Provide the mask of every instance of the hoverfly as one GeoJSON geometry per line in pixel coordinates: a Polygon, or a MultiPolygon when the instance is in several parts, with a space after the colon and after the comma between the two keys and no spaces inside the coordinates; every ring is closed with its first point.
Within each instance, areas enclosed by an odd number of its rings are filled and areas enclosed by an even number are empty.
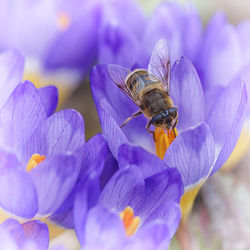
{"type": "Polygon", "coordinates": [[[150,126],[160,127],[167,130],[172,129],[176,137],[174,128],[177,126],[178,116],[177,108],[174,104],[169,94],[170,72],[171,65],[170,62],[170,56],[167,43],[162,38],[156,45],[151,56],[148,68],[148,70],[138,69],[131,71],[129,69],[113,64],[108,65],[108,72],[111,78],[122,91],[137,105],[139,109],[137,112],[133,113],[131,117],[127,118],[121,126],[122,127],[128,123],[131,119],[143,114],[149,119],[146,128],[148,132],[153,133],[155,132],[150,131],[150,126]]]}

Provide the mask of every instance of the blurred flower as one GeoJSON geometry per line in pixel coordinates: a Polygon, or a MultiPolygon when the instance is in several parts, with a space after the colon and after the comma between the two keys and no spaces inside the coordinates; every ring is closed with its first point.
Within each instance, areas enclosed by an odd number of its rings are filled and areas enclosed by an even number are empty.
{"type": "MultiPolygon", "coordinates": [[[[131,249],[138,249],[135,246],[143,245],[147,242],[143,242],[141,236],[146,234],[157,228],[162,233],[160,238],[154,240],[155,234],[150,235],[149,240],[150,244],[155,244],[158,248],[165,241],[164,246],[166,247],[177,229],[180,219],[180,209],[179,204],[180,198],[183,192],[183,188],[180,176],[177,170],[168,168],[162,161],[163,169],[156,174],[151,174],[149,170],[153,167],[145,160],[143,170],[139,164],[120,163],[119,161],[120,170],[110,171],[110,165],[100,165],[104,167],[99,170],[99,165],[93,163],[90,170],[83,177],[76,191],[74,207],[74,217],[75,229],[80,242],[84,249],[97,249],[98,246],[103,245],[104,249],[111,249],[115,247],[123,250],[127,243],[136,245],[131,249]],[[109,176],[103,185],[103,173],[109,176]],[[132,236],[132,241],[125,235],[125,231],[128,236],[132,236]],[[111,236],[114,233],[116,237],[111,236]]],[[[102,139],[97,137],[91,141],[92,147],[95,146],[93,142],[102,139]]],[[[147,152],[142,152],[141,157],[147,156],[147,152]]],[[[151,249],[149,244],[148,249],[151,249]]],[[[156,159],[161,162],[159,158],[156,159]]]]}
{"type": "Polygon", "coordinates": [[[80,81],[84,77],[86,77],[91,67],[96,60],[102,60],[102,55],[97,56],[99,38],[104,39],[107,44],[116,42],[111,31],[109,33],[107,22],[113,27],[122,24],[127,29],[131,29],[137,32],[141,30],[140,26],[143,26],[143,16],[142,12],[136,4],[131,0],[125,2],[122,0],[99,0],[87,1],[75,0],[69,2],[65,0],[49,1],[51,0],[26,0],[20,2],[5,0],[0,2],[0,51],[8,49],[15,49],[23,53],[26,59],[25,80],[29,80],[33,82],[38,86],[43,86],[53,82],[60,90],[60,102],[67,97],[80,81]],[[136,25],[130,15],[137,18],[136,25]]]}
{"type": "MultiPolygon", "coordinates": [[[[218,170],[229,157],[238,139],[244,120],[244,113],[247,101],[247,96],[245,84],[239,79],[232,81],[221,93],[217,99],[205,100],[203,90],[199,77],[191,62],[186,57],[182,57],[175,62],[171,69],[170,95],[174,103],[178,107],[179,119],[177,126],[179,134],[170,146],[166,153],[165,143],[168,139],[165,133],[161,133],[157,136],[163,139],[156,138],[156,146],[151,135],[146,131],[145,126],[147,122],[145,117],[139,117],[134,119],[121,129],[120,126],[126,118],[136,111],[137,106],[128,98],[115,85],[110,78],[108,72],[108,66],[103,65],[99,65],[95,67],[91,74],[91,79],[92,89],[100,120],[105,137],[114,156],[119,159],[119,145],[132,143],[140,146],[152,153],[157,155],[165,162],[167,166],[177,168],[181,174],[183,183],[185,187],[186,194],[190,195],[189,191],[192,190],[197,193],[199,188],[209,176],[218,170]],[[208,104],[212,107],[207,115],[205,109],[208,104]],[[154,146],[159,149],[155,152],[154,146]]],[[[126,154],[126,158],[131,155],[133,159],[137,159],[134,150],[131,146],[130,149],[126,154]]],[[[183,212],[185,215],[185,210],[191,210],[183,207],[183,212]]]]}
{"type": "Polygon", "coordinates": [[[26,222],[21,224],[16,220],[12,219],[9,219],[4,221],[4,222],[0,224],[0,246],[2,250],[26,250],[30,249],[35,250],[44,250],[48,249],[49,243],[49,233],[48,228],[46,224],[40,221],[35,220],[26,222]]]}
{"type": "Polygon", "coordinates": [[[30,82],[19,83],[6,102],[0,109],[0,166],[1,170],[0,185],[0,206],[6,211],[23,218],[32,218],[35,216],[47,217],[57,210],[57,209],[67,197],[74,187],[80,170],[82,159],[82,153],[84,145],[84,123],[80,114],[73,110],[64,110],[56,113],[48,117],[48,112],[55,100],[52,98],[43,102],[46,95],[40,95],[40,91],[30,82]]]}

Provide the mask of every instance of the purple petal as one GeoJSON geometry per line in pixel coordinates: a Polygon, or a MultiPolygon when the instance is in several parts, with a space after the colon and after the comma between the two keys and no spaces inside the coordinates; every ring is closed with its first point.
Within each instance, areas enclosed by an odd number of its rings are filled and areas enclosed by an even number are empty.
{"type": "Polygon", "coordinates": [[[250,21],[248,20],[246,20],[239,23],[236,28],[240,42],[241,48],[243,52],[243,55],[242,60],[244,60],[244,62],[248,64],[250,61],[250,50],[249,46],[250,40],[249,32],[248,32],[250,29],[250,21]]]}
{"type": "Polygon", "coordinates": [[[144,178],[146,178],[157,173],[167,169],[168,167],[165,163],[165,162],[155,155],[150,153],[142,148],[141,147],[128,144],[124,144],[119,147],[118,158],[119,166],[121,167],[125,167],[128,165],[134,165],[140,169],[142,171],[144,178]]]}
{"type": "Polygon", "coordinates": [[[48,117],[52,115],[55,111],[58,103],[58,91],[56,87],[54,86],[47,86],[43,88],[41,88],[38,90],[41,97],[43,103],[45,107],[46,111],[48,117]]]}
{"type": "Polygon", "coordinates": [[[123,244],[126,239],[125,231],[121,220],[118,214],[112,213],[105,208],[98,206],[91,210],[88,214],[86,225],[86,249],[103,249],[104,246],[106,250],[111,249],[122,249],[123,244]]]}
{"type": "Polygon", "coordinates": [[[44,250],[48,249],[49,243],[49,232],[48,228],[46,224],[40,221],[36,220],[32,221],[29,221],[25,223],[22,224],[22,227],[24,231],[25,236],[27,240],[32,240],[36,243],[38,247],[39,245],[39,249],[44,250]]]}
{"type": "Polygon", "coordinates": [[[117,156],[117,150],[120,145],[128,140],[134,143],[138,144],[152,152],[154,152],[154,146],[152,136],[146,131],[145,127],[147,122],[146,118],[142,116],[135,118],[131,121],[125,126],[121,129],[118,127],[134,112],[139,108],[116,86],[116,84],[109,78],[107,66],[101,65],[97,65],[93,70],[91,74],[90,78],[92,89],[93,94],[103,131],[105,135],[110,148],[115,157],[117,156]],[[116,137],[118,138],[118,142],[116,144],[116,137]]]}
{"type": "Polygon", "coordinates": [[[88,3],[84,2],[85,6],[78,6],[81,12],[76,19],[73,15],[72,17],[76,20],[72,20],[72,24],[68,28],[67,30],[57,35],[57,36],[51,44],[47,54],[45,58],[45,68],[50,69],[54,69],[58,67],[64,67],[82,69],[86,73],[90,68],[94,61],[96,54],[97,29],[100,23],[100,4],[94,3],[97,1],[92,1],[88,3]],[[87,22],[83,22],[82,20],[88,20],[87,22]]]}
{"type": "MultiPolygon", "coordinates": [[[[250,93],[250,63],[246,65],[240,73],[239,71],[238,77],[246,84],[247,92],[248,93],[250,93]]],[[[250,104],[248,103],[246,107],[246,113],[249,118],[250,115],[250,104]]]]}
{"type": "Polygon", "coordinates": [[[203,43],[200,56],[202,62],[200,63],[202,72],[202,75],[204,75],[205,84],[210,87],[216,85],[222,86],[226,87],[242,66],[242,57],[240,45],[237,32],[231,24],[225,23],[224,16],[221,16],[221,14],[218,14],[213,17],[208,26],[203,43]]]}
{"type": "Polygon", "coordinates": [[[10,234],[4,230],[0,230],[0,235],[1,249],[6,250],[20,250],[20,249],[16,242],[11,235],[12,234],[10,234]]]}
{"type": "Polygon", "coordinates": [[[4,171],[1,172],[0,179],[0,206],[4,209],[18,216],[26,218],[32,218],[36,213],[38,204],[37,199],[37,195],[35,186],[31,178],[28,173],[19,170],[6,167],[4,171]]]}
{"type": "Polygon", "coordinates": [[[147,250],[155,249],[156,250],[163,250],[167,249],[170,242],[171,238],[168,227],[165,223],[161,222],[155,222],[149,225],[148,225],[142,229],[139,230],[133,238],[133,240],[131,246],[129,244],[129,249],[132,250],[142,249],[147,250]]]}
{"type": "Polygon", "coordinates": [[[88,203],[88,193],[89,185],[88,181],[82,181],[78,186],[76,192],[74,203],[73,214],[75,231],[81,245],[85,245],[86,238],[85,237],[85,231],[86,225],[85,227],[87,217],[87,213],[89,208],[88,203]]]}
{"type": "Polygon", "coordinates": [[[4,149],[0,148],[0,171],[4,171],[5,168],[12,169],[18,169],[16,168],[20,167],[20,163],[18,159],[14,153],[10,151],[8,151],[4,149]]]}
{"type": "Polygon", "coordinates": [[[190,185],[194,185],[202,179],[208,176],[212,167],[214,160],[214,141],[213,136],[209,128],[205,123],[201,123],[201,124],[193,128],[187,130],[178,135],[167,151],[164,157],[164,161],[169,167],[173,167],[178,169],[181,175],[183,184],[184,184],[185,188],[190,185]]]}
{"type": "Polygon", "coordinates": [[[25,166],[32,155],[36,153],[43,155],[47,157],[54,154],[66,153],[69,152],[76,153],[80,160],[83,157],[81,156],[85,141],[84,130],[84,122],[82,117],[77,111],[71,110],[63,110],[56,113],[50,117],[36,129],[26,144],[23,150],[22,161],[25,166]]]}
{"type": "Polygon", "coordinates": [[[46,120],[46,113],[45,108],[42,102],[38,91],[33,84],[29,82],[22,83],[24,84],[19,84],[3,107],[1,108],[0,113],[0,144],[10,147],[17,152],[19,157],[20,152],[31,134],[42,121],[46,120]]]}
{"type": "Polygon", "coordinates": [[[78,164],[76,164],[76,157],[72,155],[56,155],[47,158],[33,169],[30,173],[36,186],[37,191],[38,195],[38,209],[40,214],[46,214],[55,212],[70,193],[73,189],[76,183],[80,168],[78,164]]]}
{"type": "Polygon", "coordinates": [[[106,23],[101,27],[101,31],[99,37],[99,45],[98,62],[102,64],[107,64],[114,63],[125,67],[132,68],[136,61],[139,48],[139,44],[133,32],[124,25],[116,20],[111,20],[106,23]]]}
{"type": "Polygon", "coordinates": [[[131,206],[134,210],[138,208],[141,204],[144,191],[144,182],[142,174],[137,168],[133,167],[125,168],[119,170],[110,180],[104,188],[99,198],[99,204],[115,209],[119,212],[123,211],[127,206],[131,206]]]}
{"type": "Polygon", "coordinates": [[[180,208],[179,203],[177,203],[165,200],[160,203],[159,204],[149,215],[144,222],[142,226],[142,229],[149,224],[150,224],[155,221],[162,220],[167,226],[169,232],[169,236],[172,238],[176,232],[178,228],[181,218],[181,212],[180,208]]]}
{"type": "Polygon", "coordinates": [[[4,104],[14,89],[22,80],[23,73],[24,67],[24,59],[21,54],[16,51],[7,51],[1,54],[0,55],[0,88],[1,92],[0,103],[0,107],[4,104]]]}
{"type": "Polygon", "coordinates": [[[210,127],[214,137],[215,138],[216,152],[215,151],[216,161],[212,173],[216,172],[228,158],[233,150],[239,137],[243,124],[245,117],[245,109],[247,102],[247,96],[246,85],[240,79],[236,79],[229,84],[221,94],[215,103],[210,112],[207,119],[207,122],[210,127]]]}
{"type": "MultiPolygon", "coordinates": [[[[180,174],[176,169],[172,169],[170,168],[166,170],[145,179],[145,197],[142,205],[139,209],[134,212],[139,215],[140,215],[142,224],[146,224],[150,221],[149,217],[156,219],[155,215],[157,209],[157,215],[161,216],[156,218],[158,219],[167,219],[167,214],[170,214],[169,210],[171,206],[162,206],[162,203],[168,202],[169,203],[174,203],[178,204],[183,193],[183,187],[180,174]],[[154,212],[154,216],[150,215],[154,212]]],[[[178,210],[178,214],[180,213],[178,210]]]]}
{"type": "Polygon", "coordinates": [[[205,101],[201,84],[197,73],[194,67],[191,62],[186,57],[181,57],[173,66],[171,72],[170,95],[173,99],[174,103],[178,108],[179,120],[177,127],[181,130],[197,124],[198,123],[204,120],[205,110],[205,101]]]}
{"type": "Polygon", "coordinates": [[[188,6],[184,8],[179,5],[175,3],[162,3],[153,13],[146,28],[144,38],[144,47],[147,48],[147,53],[151,53],[157,41],[161,39],[165,39],[168,43],[170,50],[171,58],[171,62],[173,62],[181,56],[184,55],[190,58],[190,59],[194,59],[196,50],[199,45],[201,34],[201,21],[195,9],[192,5],[188,6]]]}
{"type": "Polygon", "coordinates": [[[14,219],[6,219],[0,226],[0,230],[8,231],[15,240],[20,247],[25,241],[25,236],[24,231],[21,224],[16,220],[14,219]]]}

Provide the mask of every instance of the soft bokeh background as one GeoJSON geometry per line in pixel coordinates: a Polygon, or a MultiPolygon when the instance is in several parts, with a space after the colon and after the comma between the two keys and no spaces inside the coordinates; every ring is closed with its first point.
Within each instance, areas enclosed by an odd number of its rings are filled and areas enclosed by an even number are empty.
{"type": "MultiPolygon", "coordinates": [[[[171,250],[179,249],[192,250],[207,249],[244,250],[250,249],[250,165],[250,151],[238,164],[236,167],[229,171],[221,171],[215,175],[203,186],[195,204],[194,209],[187,226],[181,230],[178,236],[173,241],[170,247],[171,250]]],[[[222,10],[227,14],[229,21],[235,24],[244,19],[250,18],[250,1],[244,0],[197,0],[189,1],[179,0],[180,4],[192,3],[196,6],[202,18],[204,24],[206,24],[210,17],[218,10],[222,10]]],[[[101,130],[91,93],[88,80],[85,80],[82,84],[65,103],[63,108],[74,108],[81,112],[85,118],[86,128],[86,139],[88,139],[101,130]]],[[[147,14],[150,14],[156,5],[162,1],[159,0],[137,0],[142,5],[147,14]]],[[[79,246],[70,244],[71,235],[68,231],[65,238],[56,239],[56,242],[67,239],[67,244],[70,249],[77,249],[79,246]]]]}

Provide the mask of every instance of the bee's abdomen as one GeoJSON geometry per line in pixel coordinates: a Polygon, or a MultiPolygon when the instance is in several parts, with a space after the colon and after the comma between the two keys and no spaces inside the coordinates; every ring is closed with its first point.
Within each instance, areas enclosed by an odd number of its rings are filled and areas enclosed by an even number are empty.
{"type": "Polygon", "coordinates": [[[155,88],[150,88],[149,90],[145,89],[143,94],[142,96],[142,100],[144,108],[144,112],[146,116],[152,117],[152,116],[173,106],[173,103],[171,99],[166,93],[163,89],[155,88]]]}

